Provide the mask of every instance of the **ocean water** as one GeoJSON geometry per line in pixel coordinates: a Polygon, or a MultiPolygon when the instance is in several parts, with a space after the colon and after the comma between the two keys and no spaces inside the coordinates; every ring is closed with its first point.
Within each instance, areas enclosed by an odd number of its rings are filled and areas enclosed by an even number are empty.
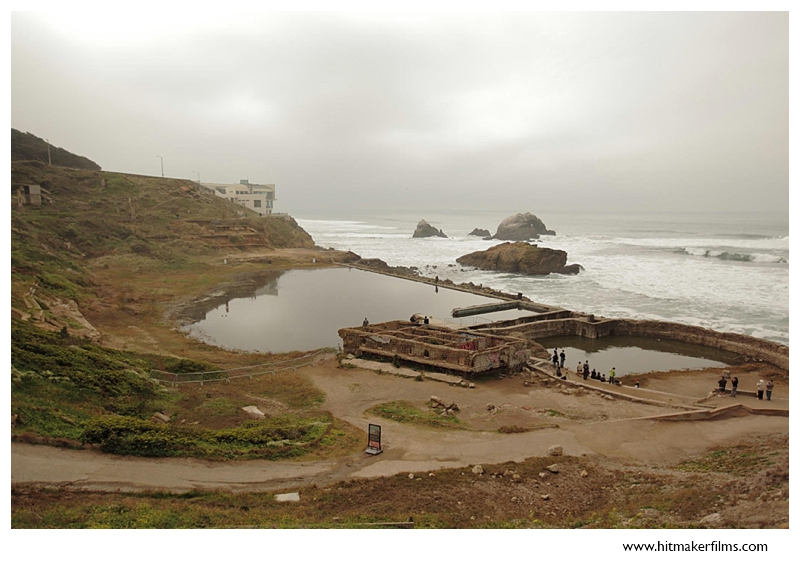
{"type": "Polygon", "coordinates": [[[488,248],[501,242],[466,235],[476,227],[495,232],[498,224],[515,210],[474,212],[373,212],[349,215],[295,212],[296,220],[320,246],[352,251],[366,258],[377,257],[394,266],[417,266],[422,274],[460,282],[469,281],[512,293],[521,292],[534,301],[602,316],[671,321],[762,338],[789,345],[789,216],[761,214],[737,215],[692,213],[678,214],[614,214],[529,211],[537,215],[556,236],[542,236],[538,245],[567,251],[569,263],[579,263],[584,269],[577,275],[528,276],[476,270],[459,266],[455,260],[463,254],[488,248]],[[449,238],[411,238],[417,223],[422,218],[445,232],[449,238]]]}

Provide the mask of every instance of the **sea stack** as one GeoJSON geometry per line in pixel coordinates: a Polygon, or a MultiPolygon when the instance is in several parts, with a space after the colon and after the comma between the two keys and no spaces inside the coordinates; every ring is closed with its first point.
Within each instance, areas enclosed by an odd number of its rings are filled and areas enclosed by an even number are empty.
{"type": "Polygon", "coordinates": [[[547,275],[552,273],[565,274],[578,274],[582,268],[579,264],[566,265],[567,255],[565,251],[539,247],[525,242],[508,242],[489,248],[488,250],[475,252],[459,257],[456,261],[462,265],[475,267],[482,270],[489,270],[530,275],[547,275]]]}
{"type": "Polygon", "coordinates": [[[423,219],[417,224],[416,230],[413,235],[414,238],[424,238],[433,236],[445,238],[448,237],[441,231],[443,230],[438,229],[431,225],[423,219]]]}
{"type": "Polygon", "coordinates": [[[467,235],[473,236],[477,236],[480,237],[489,238],[491,237],[491,233],[487,230],[478,228],[476,228],[467,235]]]}
{"type": "Polygon", "coordinates": [[[527,212],[513,215],[503,220],[499,225],[496,234],[491,238],[494,239],[516,241],[525,241],[538,239],[540,235],[556,235],[554,231],[547,229],[545,225],[537,216],[527,212]]]}

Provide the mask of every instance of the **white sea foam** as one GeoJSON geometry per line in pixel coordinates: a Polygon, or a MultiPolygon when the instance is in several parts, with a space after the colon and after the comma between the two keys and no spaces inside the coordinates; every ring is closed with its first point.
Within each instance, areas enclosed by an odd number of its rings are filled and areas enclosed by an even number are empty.
{"type": "Polygon", "coordinates": [[[776,226],[774,222],[750,225],[739,219],[736,233],[723,233],[726,224],[716,221],[660,220],[618,217],[613,221],[576,218],[563,214],[553,222],[541,216],[549,228],[556,230],[557,236],[543,236],[538,245],[567,251],[569,263],[580,263],[585,269],[577,276],[553,275],[534,277],[461,268],[455,258],[474,251],[486,249],[501,242],[467,235],[475,226],[490,229],[508,214],[498,213],[494,224],[475,214],[433,214],[427,212],[415,215],[388,214],[365,217],[363,221],[297,218],[318,245],[352,251],[364,257],[379,257],[391,265],[417,266],[423,274],[461,282],[470,281],[513,293],[520,292],[534,300],[609,317],[668,320],[761,337],[788,344],[789,256],[788,224],[776,226]],[[411,238],[417,221],[423,217],[448,234],[449,238],[411,238]]]}

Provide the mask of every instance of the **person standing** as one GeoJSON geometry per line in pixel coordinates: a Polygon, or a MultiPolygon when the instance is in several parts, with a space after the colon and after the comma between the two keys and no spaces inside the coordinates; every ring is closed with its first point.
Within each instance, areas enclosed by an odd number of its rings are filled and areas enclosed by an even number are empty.
{"type": "Polygon", "coordinates": [[[362,326],[365,327],[369,325],[368,319],[365,316],[364,322],[363,320],[362,326]]]}
{"type": "Polygon", "coordinates": [[[738,388],[738,378],[739,377],[735,376],[732,379],[731,384],[732,388],[730,396],[732,397],[736,397],[736,393],[738,388]]]}
{"type": "Polygon", "coordinates": [[[727,382],[724,375],[723,374],[718,382],[718,387],[719,395],[721,396],[725,394],[726,390],[726,386],[727,382]]]}
{"type": "Polygon", "coordinates": [[[562,368],[564,367],[566,355],[564,349],[562,348],[560,355],[560,367],[562,368]]]}
{"type": "Polygon", "coordinates": [[[584,363],[583,368],[583,379],[586,380],[589,376],[589,366],[588,361],[587,359],[584,363]]]}
{"type": "Polygon", "coordinates": [[[558,368],[559,364],[559,359],[557,349],[554,349],[554,354],[553,352],[552,360],[554,368],[558,368]]]}
{"type": "Polygon", "coordinates": [[[576,374],[579,376],[581,376],[583,372],[583,367],[582,362],[579,361],[577,367],[576,374]]]}
{"type": "Polygon", "coordinates": [[[763,379],[759,379],[757,383],[757,396],[758,400],[762,400],[764,396],[764,392],[766,387],[765,383],[763,379]]]}
{"type": "Polygon", "coordinates": [[[616,374],[615,367],[611,367],[613,368],[609,371],[609,382],[612,384],[616,384],[616,382],[615,378],[616,374]]]}
{"type": "Polygon", "coordinates": [[[766,399],[767,401],[771,401],[772,391],[773,391],[774,383],[773,379],[769,379],[766,384],[765,386],[766,390],[766,399]]]}

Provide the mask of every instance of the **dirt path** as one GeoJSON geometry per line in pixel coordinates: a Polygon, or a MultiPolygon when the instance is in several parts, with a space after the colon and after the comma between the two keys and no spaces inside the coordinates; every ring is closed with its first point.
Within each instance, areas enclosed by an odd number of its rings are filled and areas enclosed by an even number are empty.
{"type": "MultiPolygon", "coordinates": [[[[731,444],[755,435],[788,432],[788,417],[750,416],[715,421],[661,422],[641,418],[675,412],[675,408],[608,399],[597,393],[575,393],[546,384],[525,387],[521,376],[483,383],[472,389],[355,369],[339,369],[333,361],[302,369],[326,395],[325,407],[336,416],[366,431],[369,422],[382,425],[384,454],[374,457],[361,453],[334,460],[310,462],[275,462],[269,461],[209,462],[187,459],[147,459],[106,455],[92,450],[70,450],[12,442],[12,484],[37,483],[107,491],[222,489],[237,491],[270,491],[290,489],[313,483],[321,485],[352,477],[378,477],[403,472],[427,472],[442,468],[519,461],[536,456],[545,456],[550,445],[561,444],[565,455],[598,456],[617,463],[668,464],[702,454],[707,448],[731,444]],[[365,416],[364,411],[379,403],[402,399],[421,404],[433,395],[454,401],[460,406],[459,418],[470,425],[471,430],[449,430],[429,429],[365,416]],[[525,433],[503,434],[496,432],[500,424],[539,428],[525,433]]],[[[736,400],[753,404],[758,401],[744,397],[736,400]]],[[[718,399],[718,403],[729,403],[735,399],[718,399]]]]}

